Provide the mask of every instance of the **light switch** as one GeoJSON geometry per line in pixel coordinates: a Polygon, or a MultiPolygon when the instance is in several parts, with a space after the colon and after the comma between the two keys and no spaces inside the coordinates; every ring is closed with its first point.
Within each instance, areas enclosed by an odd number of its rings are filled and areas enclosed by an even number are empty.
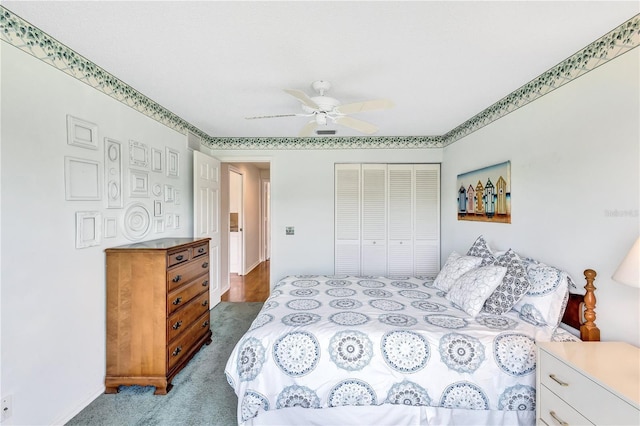
{"type": "Polygon", "coordinates": [[[292,226],[288,226],[285,228],[286,234],[287,235],[294,235],[294,227],[292,226]]]}

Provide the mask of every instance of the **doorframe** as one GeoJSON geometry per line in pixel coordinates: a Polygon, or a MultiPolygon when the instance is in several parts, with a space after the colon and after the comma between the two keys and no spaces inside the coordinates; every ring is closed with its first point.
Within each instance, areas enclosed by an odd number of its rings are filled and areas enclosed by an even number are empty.
{"type": "Polygon", "coordinates": [[[260,241],[261,247],[261,251],[260,255],[261,261],[269,260],[271,256],[271,240],[270,236],[271,226],[270,190],[271,192],[270,183],[270,178],[260,178],[260,206],[261,210],[260,214],[261,224],[260,241]]]}
{"type": "MultiPolygon", "coordinates": [[[[229,188],[230,190],[231,174],[234,173],[240,176],[240,185],[239,192],[240,192],[238,201],[239,207],[238,228],[240,233],[241,233],[239,241],[239,256],[238,275],[241,276],[245,275],[245,245],[244,222],[244,207],[245,177],[243,171],[231,164],[228,165],[229,181],[229,188]]],[[[228,273],[231,274],[230,267],[231,254],[230,251],[230,243],[227,249],[229,266],[228,267],[228,273]]],[[[228,193],[229,199],[231,196],[231,189],[228,193]]],[[[229,210],[228,215],[230,212],[230,206],[229,210]]],[[[229,232],[228,228],[226,232],[229,232]]]]}

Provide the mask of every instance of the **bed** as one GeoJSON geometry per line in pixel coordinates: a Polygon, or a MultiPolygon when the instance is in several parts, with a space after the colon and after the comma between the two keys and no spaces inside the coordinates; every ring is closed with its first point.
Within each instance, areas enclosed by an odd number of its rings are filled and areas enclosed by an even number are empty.
{"type": "Polygon", "coordinates": [[[582,296],[568,274],[556,268],[531,259],[521,258],[512,252],[493,253],[480,236],[466,255],[451,254],[437,277],[389,277],[297,275],[280,279],[247,332],[236,345],[225,368],[227,380],[238,396],[238,425],[335,425],[516,424],[531,425],[535,423],[535,342],[578,340],[599,340],[599,331],[595,323],[594,270],[585,271],[587,293],[582,296]],[[570,327],[578,329],[574,334],[566,330],[570,327]],[[505,293],[505,281],[510,287],[505,293]]]}

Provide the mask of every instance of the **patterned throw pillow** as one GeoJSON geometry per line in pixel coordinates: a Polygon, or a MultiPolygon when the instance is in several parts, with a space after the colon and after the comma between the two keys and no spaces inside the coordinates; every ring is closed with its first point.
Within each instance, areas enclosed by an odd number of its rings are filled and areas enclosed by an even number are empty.
{"type": "Polygon", "coordinates": [[[570,279],[567,273],[556,268],[527,258],[524,263],[526,267],[528,279],[531,285],[524,297],[513,307],[521,319],[539,327],[541,331],[550,336],[557,327],[561,320],[568,300],[570,279]]]}
{"type": "Polygon", "coordinates": [[[489,296],[502,281],[507,271],[507,267],[491,265],[474,269],[461,276],[453,285],[445,297],[452,302],[461,308],[472,317],[477,316],[489,296]]]}
{"type": "Polygon", "coordinates": [[[467,256],[473,256],[477,257],[482,258],[481,266],[486,266],[492,264],[496,259],[493,253],[488,244],[482,235],[480,235],[473,244],[467,252],[467,256]]]}
{"type": "Polygon", "coordinates": [[[493,265],[506,267],[507,271],[502,282],[494,291],[484,303],[483,311],[491,314],[500,315],[511,310],[512,307],[524,297],[531,284],[527,276],[527,272],[523,263],[517,254],[511,248],[507,252],[500,256],[494,261],[493,265]]]}
{"type": "Polygon", "coordinates": [[[482,260],[481,258],[472,256],[462,256],[456,252],[452,252],[434,281],[433,286],[441,290],[447,292],[459,277],[460,277],[465,273],[479,266],[482,260]]]}

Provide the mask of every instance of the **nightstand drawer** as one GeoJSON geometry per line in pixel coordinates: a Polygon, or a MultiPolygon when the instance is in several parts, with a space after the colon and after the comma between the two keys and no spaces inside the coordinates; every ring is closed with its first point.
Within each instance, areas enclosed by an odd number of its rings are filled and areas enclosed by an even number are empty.
{"type": "MultiPolygon", "coordinates": [[[[611,392],[600,384],[592,380],[573,367],[543,350],[540,354],[540,361],[538,367],[540,371],[540,383],[547,388],[591,422],[598,425],[638,425],[639,418],[637,409],[611,392]]],[[[616,362],[614,358],[609,362],[616,362]]]]}
{"type": "Polygon", "coordinates": [[[543,385],[539,390],[540,394],[540,401],[541,405],[540,410],[540,419],[550,426],[559,425],[559,426],[592,425],[589,421],[578,412],[558,397],[543,385]]]}

